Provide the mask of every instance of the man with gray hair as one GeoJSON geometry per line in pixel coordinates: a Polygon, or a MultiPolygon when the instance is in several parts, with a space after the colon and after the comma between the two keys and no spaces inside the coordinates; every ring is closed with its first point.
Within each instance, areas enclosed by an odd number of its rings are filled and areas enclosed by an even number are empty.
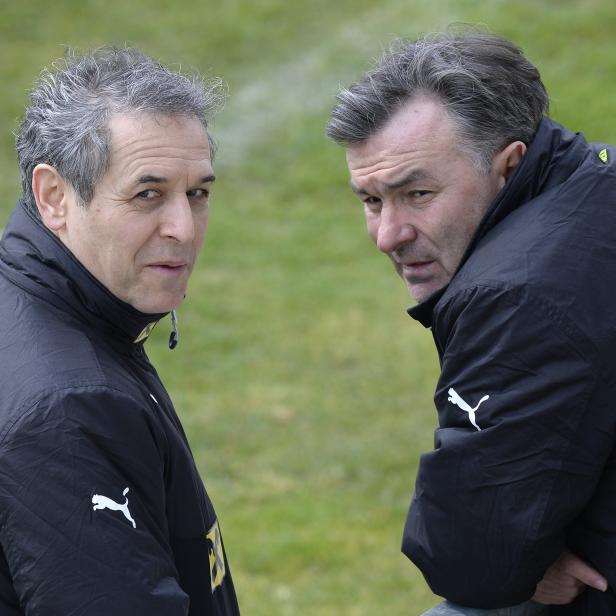
{"type": "Polygon", "coordinates": [[[537,70],[510,41],[470,28],[395,46],[365,77],[340,93],[326,132],[346,149],[352,189],[362,201],[369,236],[390,259],[417,303],[408,313],[432,331],[442,366],[435,397],[439,423],[434,450],[422,456],[403,537],[403,551],[419,567],[433,591],[449,600],[428,614],[506,615],[555,614],[604,616],[616,614],[616,469],[614,393],[616,378],[616,241],[616,172],[613,147],[591,144],[547,117],[548,97],[537,70]]]}
{"type": "MultiPolygon", "coordinates": [[[[221,83],[174,73],[136,50],[105,48],[81,57],[72,57],[39,77],[16,140],[24,190],[0,241],[0,611],[3,615],[238,616],[239,610],[216,515],[203,485],[176,412],[143,348],[152,326],[181,303],[207,227],[209,197],[214,180],[208,120],[222,100],[221,83]]],[[[169,345],[178,342],[175,327],[169,345]]]]}

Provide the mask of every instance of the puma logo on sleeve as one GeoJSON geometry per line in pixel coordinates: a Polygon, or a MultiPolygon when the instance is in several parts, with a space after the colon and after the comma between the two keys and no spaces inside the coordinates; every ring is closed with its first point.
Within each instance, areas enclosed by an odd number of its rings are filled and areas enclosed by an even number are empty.
{"type": "Polygon", "coordinates": [[[489,399],[490,395],[484,395],[474,408],[464,401],[454,389],[450,388],[448,391],[449,396],[448,401],[454,404],[469,415],[469,419],[472,425],[479,431],[482,429],[476,424],[476,411],[483,402],[489,399]]]}
{"type": "Polygon", "coordinates": [[[128,506],[128,497],[126,496],[129,491],[128,487],[122,492],[126,499],[124,503],[118,503],[103,495],[94,494],[92,498],[93,510],[109,509],[115,511],[121,511],[127,520],[132,523],[134,529],[136,528],[136,524],[131,515],[128,506]]]}

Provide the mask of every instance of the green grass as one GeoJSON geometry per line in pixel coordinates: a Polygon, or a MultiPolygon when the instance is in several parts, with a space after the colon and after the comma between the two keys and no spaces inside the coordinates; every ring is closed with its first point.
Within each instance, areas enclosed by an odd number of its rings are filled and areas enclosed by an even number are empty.
{"type": "Polygon", "coordinates": [[[2,167],[0,225],[5,221],[20,190],[12,137],[35,74],[68,45],[84,49],[104,43],[134,43],[165,62],[224,76],[229,85],[230,100],[213,127],[221,146],[216,163],[217,180],[207,243],[180,314],[181,341],[174,353],[166,350],[169,322],[160,323],[147,347],[170,391],[187,430],[199,466],[218,511],[243,612],[249,616],[414,615],[436,602],[417,571],[399,552],[401,533],[420,452],[431,448],[435,416],[431,398],[439,367],[429,333],[403,313],[410,300],[385,259],[368,243],[359,206],[349,192],[343,151],[325,140],[322,133],[337,89],[361,74],[392,38],[442,29],[451,21],[480,22],[518,42],[539,66],[552,96],[552,115],[592,139],[616,142],[616,119],[614,113],[616,4],[609,0],[482,0],[289,2],[280,0],[201,2],[91,0],[54,2],[0,0],[0,163],[2,167]]]}

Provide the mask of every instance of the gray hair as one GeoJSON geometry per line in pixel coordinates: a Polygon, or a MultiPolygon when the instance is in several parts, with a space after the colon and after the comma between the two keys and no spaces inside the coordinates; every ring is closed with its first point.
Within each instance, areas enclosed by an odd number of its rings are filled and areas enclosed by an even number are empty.
{"type": "MultiPolygon", "coordinates": [[[[196,75],[188,76],[168,69],[135,49],[104,47],[79,57],[69,53],[65,59],[54,63],[51,70],[45,68],[40,75],[31,94],[31,99],[16,137],[16,143],[22,182],[23,198],[27,206],[37,214],[37,209],[31,184],[33,170],[37,164],[50,164],[72,185],[81,204],[85,206],[92,200],[96,183],[108,168],[110,160],[110,142],[109,119],[115,113],[145,113],[183,116],[198,119],[207,131],[209,117],[219,109],[224,99],[224,90],[220,79],[205,80],[196,75]]],[[[213,156],[216,145],[207,132],[213,156]]]]}
{"type": "Polygon", "coordinates": [[[326,133],[331,139],[346,146],[362,141],[379,131],[399,108],[415,96],[425,95],[434,97],[442,103],[454,122],[462,150],[467,152],[479,172],[487,173],[495,154],[514,141],[531,142],[542,119],[548,113],[549,99],[537,68],[525,58],[521,49],[509,41],[473,28],[428,36],[411,43],[396,43],[364,77],[338,94],[338,103],[333,110],[326,133]]]}

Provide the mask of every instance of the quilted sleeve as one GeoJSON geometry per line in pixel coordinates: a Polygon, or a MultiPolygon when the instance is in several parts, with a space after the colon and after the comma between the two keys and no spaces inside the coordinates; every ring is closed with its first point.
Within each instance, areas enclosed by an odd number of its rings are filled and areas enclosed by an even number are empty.
{"type": "Polygon", "coordinates": [[[104,387],[81,387],[52,392],[25,411],[0,443],[0,539],[22,609],[29,616],[63,615],[114,616],[156,615],[183,616],[188,612],[188,597],[181,589],[169,542],[165,508],[164,469],[166,456],[164,436],[146,409],[124,394],[104,387]]]}
{"type": "Polygon", "coordinates": [[[523,602],[533,596],[537,582],[565,546],[566,529],[590,500],[613,444],[613,413],[608,413],[602,400],[596,348],[569,322],[549,306],[521,292],[482,288],[469,291],[446,308],[436,329],[443,349],[442,372],[434,397],[439,417],[434,450],[422,456],[403,540],[403,551],[417,564],[435,593],[464,606],[483,608],[505,607],[523,602]]]}

